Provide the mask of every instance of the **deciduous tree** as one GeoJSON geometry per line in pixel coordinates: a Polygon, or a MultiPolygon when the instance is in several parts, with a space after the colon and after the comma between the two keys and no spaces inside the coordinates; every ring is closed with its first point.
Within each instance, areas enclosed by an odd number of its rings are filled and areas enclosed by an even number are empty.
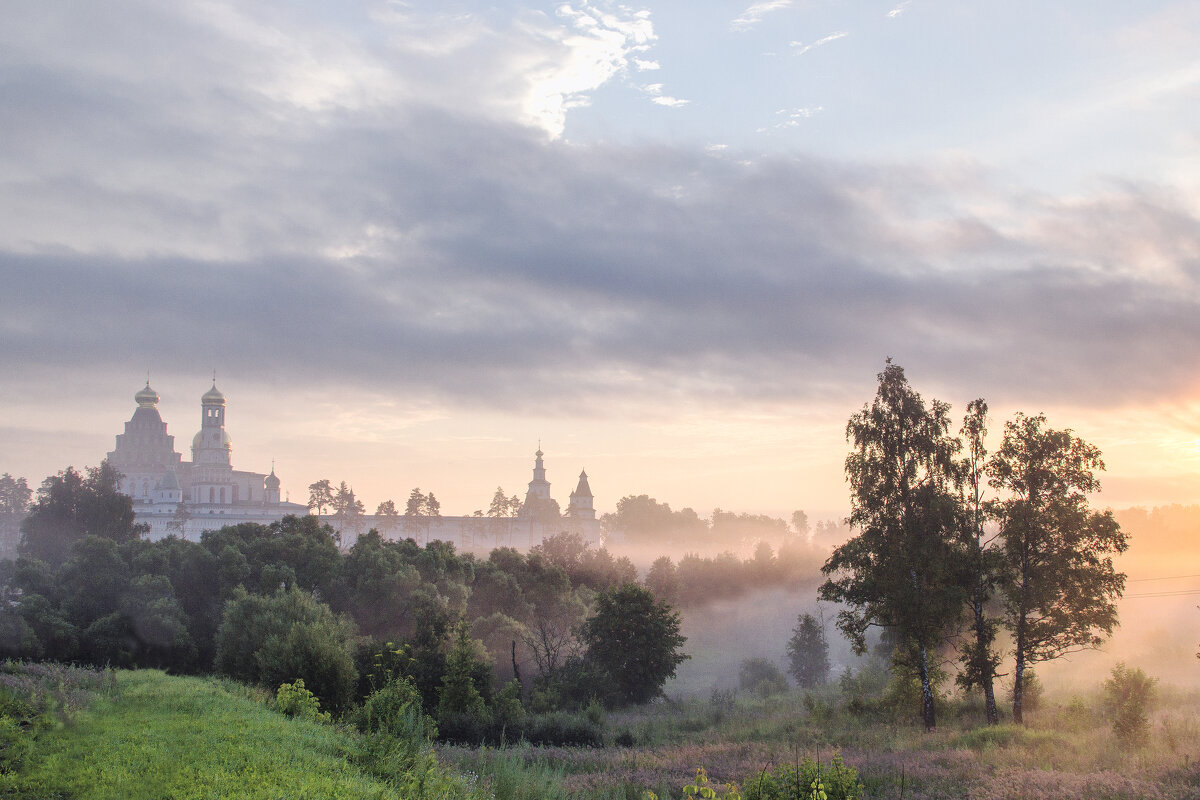
{"type": "Polygon", "coordinates": [[[43,560],[54,567],[62,563],[69,557],[73,544],[92,534],[118,543],[135,540],[149,528],[136,522],[131,498],[119,491],[120,473],[105,460],[99,467],[88,468],[83,475],[69,467],[57,475],[46,478],[37,492],[37,499],[21,526],[20,554],[43,560]]]}
{"type": "Polygon", "coordinates": [[[974,635],[968,638],[961,655],[962,670],[956,680],[965,688],[979,687],[983,690],[985,701],[985,717],[988,724],[995,725],[999,720],[994,691],[994,682],[999,660],[992,646],[999,623],[986,614],[986,604],[994,591],[997,571],[996,552],[985,539],[984,523],[987,515],[983,499],[984,473],[987,453],[984,441],[987,431],[988,404],[982,399],[977,399],[968,404],[960,435],[965,444],[966,452],[960,466],[960,502],[962,506],[963,542],[966,569],[970,584],[970,603],[974,635]]]}
{"type": "Polygon", "coordinates": [[[649,591],[632,582],[602,593],[596,597],[595,610],[582,627],[581,636],[587,648],[586,659],[604,670],[611,680],[617,703],[644,703],[659,695],[667,679],[675,675],[676,667],[690,656],[680,652],[687,639],[680,632],[680,615],[664,602],[657,601],[649,591]]]}
{"type": "Polygon", "coordinates": [[[1118,624],[1116,601],[1124,591],[1125,575],[1116,570],[1111,557],[1127,549],[1126,536],[1109,511],[1091,511],[1086,495],[1101,488],[1095,472],[1105,469],[1100,451],[1068,430],[1048,429],[1045,416],[1019,414],[1005,425],[1004,441],[987,465],[991,486],[1007,494],[989,505],[998,520],[1002,562],[1001,589],[1005,610],[1005,623],[1014,639],[1015,674],[1013,696],[1013,720],[1022,723],[1023,676],[1028,665],[1100,645],[1118,624]]]}
{"type": "Polygon", "coordinates": [[[838,615],[838,625],[860,655],[866,649],[865,631],[873,625],[894,629],[903,644],[896,655],[917,673],[921,682],[923,720],[927,731],[936,727],[930,651],[941,643],[963,605],[961,563],[956,546],[959,529],[953,479],[958,442],[947,434],[949,424],[948,405],[935,400],[928,406],[906,380],[903,369],[889,360],[879,377],[876,399],[849,419],[846,437],[854,444],[844,466],[851,486],[851,524],[861,532],[836,549],[821,570],[830,577],[820,588],[820,598],[847,605],[838,615]]]}

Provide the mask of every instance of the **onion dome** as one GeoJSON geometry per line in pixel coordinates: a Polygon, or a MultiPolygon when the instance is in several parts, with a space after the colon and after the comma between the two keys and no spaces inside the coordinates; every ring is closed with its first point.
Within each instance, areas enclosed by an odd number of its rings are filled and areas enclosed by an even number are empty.
{"type": "Polygon", "coordinates": [[[225,396],[217,388],[214,381],[212,387],[201,397],[202,405],[225,405],[225,396]]]}
{"type": "Polygon", "coordinates": [[[155,407],[160,398],[156,391],[151,388],[147,379],[146,386],[135,394],[135,400],[140,408],[151,408],[155,407]]]}
{"type": "Polygon", "coordinates": [[[272,489],[276,490],[280,488],[280,480],[276,475],[272,465],[272,470],[265,480],[265,485],[267,489],[272,489]]]}

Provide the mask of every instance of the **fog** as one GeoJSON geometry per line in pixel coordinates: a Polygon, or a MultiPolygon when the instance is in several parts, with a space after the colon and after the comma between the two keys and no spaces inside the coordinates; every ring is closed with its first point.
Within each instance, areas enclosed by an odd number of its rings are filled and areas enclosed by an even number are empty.
{"type": "MultiPolygon", "coordinates": [[[[1115,512],[1129,539],[1129,550],[1116,559],[1117,567],[1127,574],[1126,591],[1119,603],[1119,626],[1101,648],[1076,652],[1055,660],[1031,665],[1051,698],[1096,690],[1118,662],[1141,668],[1164,685],[1200,689],[1200,607],[1200,506],[1173,506],[1150,509],[1134,508],[1115,512]]],[[[827,538],[807,543],[812,572],[796,582],[683,607],[683,633],[689,638],[684,649],[691,658],[679,666],[676,677],[665,686],[669,697],[703,696],[715,689],[736,689],[741,661],[755,657],[766,658],[787,672],[787,643],[800,615],[808,612],[824,620],[833,679],[848,667],[856,672],[866,661],[855,655],[835,624],[838,606],[817,601],[817,590],[823,578],[818,569],[837,542],[827,538]]],[[[1003,652],[997,693],[1002,705],[1011,682],[1012,659],[1011,646],[1002,634],[997,643],[1003,652]]],[[[664,551],[651,545],[625,546],[613,551],[629,555],[645,576],[645,566],[664,551]]],[[[954,692],[953,677],[957,665],[952,646],[946,647],[941,665],[948,676],[942,691],[954,692]]],[[[750,559],[758,543],[746,538],[729,550],[750,559]]],[[[699,542],[693,551],[712,551],[699,542]]],[[[849,536],[849,529],[838,528],[838,535],[849,536]]],[[[677,562],[681,554],[678,548],[673,557],[677,562]]]]}

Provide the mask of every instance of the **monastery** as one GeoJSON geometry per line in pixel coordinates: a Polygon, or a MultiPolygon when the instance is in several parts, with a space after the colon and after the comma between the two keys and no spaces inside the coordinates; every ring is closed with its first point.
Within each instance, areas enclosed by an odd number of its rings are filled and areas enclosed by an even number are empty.
{"type": "MultiPolygon", "coordinates": [[[[201,427],[192,440],[192,461],[183,461],[157,409],[159,395],[148,384],[135,394],[136,409],[106,459],[124,475],[119,488],[133,499],[137,522],[149,524],[148,539],[155,540],[171,535],[199,542],[203,531],[246,522],[269,524],[285,516],[309,514],[308,506],[280,500],[280,481],[273,469],[267,474],[238,470],[232,467],[232,441],[225,429],[226,399],[214,383],[201,398],[201,427]]],[[[588,545],[599,545],[601,532],[586,471],[582,471],[565,513],[560,514],[558,504],[552,500],[540,446],[524,501],[514,517],[450,516],[389,517],[369,515],[347,518],[326,514],[320,518],[338,530],[343,548],[351,546],[358,536],[373,528],[387,539],[412,538],[423,544],[433,540],[452,541],[459,549],[485,553],[495,546],[531,547],[559,532],[578,533],[588,545]]]]}
{"type": "Polygon", "coordinates": [[[308,514],[307,506],[280,500],[280,480],[273,471],[267,474],[232,469],[232,442],[225,428],[225,397],[214,384],[201,398],[201,429],[192,439],[192,461],[183,461],[157,409],[159,395],[148,384],[135,394],[136,408],[123,433],[116,436],[116,448],[107,454],[107,461],[124,475],[119,488],[133,499],[137,522],[150,525],[148,539],[157,540],[171,534],[198,542],[203,531],[246,522],[268,524],[290,514],[308,514]]]}

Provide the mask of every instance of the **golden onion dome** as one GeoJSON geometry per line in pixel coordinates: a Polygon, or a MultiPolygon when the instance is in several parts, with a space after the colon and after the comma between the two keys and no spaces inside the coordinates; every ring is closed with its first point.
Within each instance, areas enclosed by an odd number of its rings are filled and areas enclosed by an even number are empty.
{"type": "Polygon", "coordinates": [[[151,408],[155,407],[160,398],[158,394],[152,389],[147,381],[146,386],[135,394],[135,401],[139,407],[147,408],[151,408]]]}
{"type": "Polygon", "coordinates": [[[217,388],[214,381],[212,387],[201,397],[202,405],[225,405],[225,396],[217,388]]]}

